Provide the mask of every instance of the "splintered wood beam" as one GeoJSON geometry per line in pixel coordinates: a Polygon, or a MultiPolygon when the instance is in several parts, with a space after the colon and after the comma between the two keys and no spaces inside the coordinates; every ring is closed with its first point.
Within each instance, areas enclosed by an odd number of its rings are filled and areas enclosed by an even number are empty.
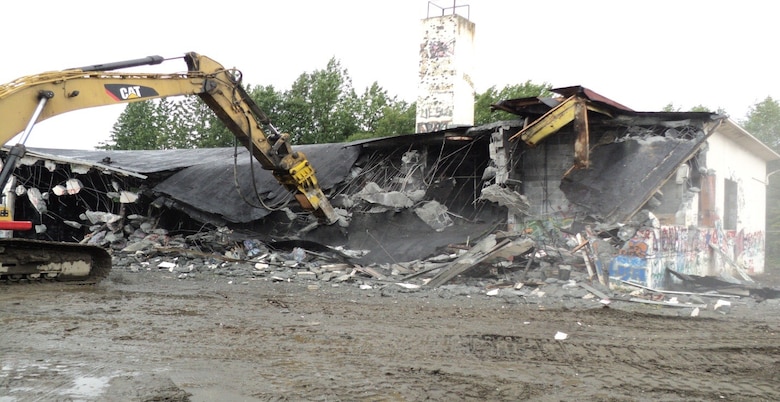
{"type": "Polygon", "coordinates": [[[574,168],[579,169],[584,169],[588,168],[590,164],[589,157],[589,133],[588,108],[583,100],[578,100],[575,105],[574,129],[576,136],[574,147],[574,168]]]}

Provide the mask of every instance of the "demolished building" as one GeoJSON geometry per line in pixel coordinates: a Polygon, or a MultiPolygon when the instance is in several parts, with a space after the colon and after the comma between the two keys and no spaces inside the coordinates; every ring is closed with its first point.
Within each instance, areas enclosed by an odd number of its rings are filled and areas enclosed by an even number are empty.
{"type": "Polygon", "coordinates": [[[523,141],[532,148],[525,148],[523,166],[525,191],[537,209],[535,215],[545,217],[539,225],[571,233],[582,233],[582,226],[598,236],[593,254],[594,264],[607,268],[610,275],[661,289],[675,280],[670,271],[693,275],[735,277],[749,281],[749,275],[764,272],[767,163],[778,159],[778,155],[725,116],[710,113],[680,112],[636,112],[584,87],[570,87],[553,90],[561,96],[555,101],[544,99],[518,99],[501,102],[494,107],[522,116],[531,122],[509,138],[523,141]],[[541,191],[527,191],[534,185],[543,187],[541,191]],[[554,180],[538,179],[539,174],[554,180]]]}
{"type": "MultiPolygon", "coordinates": [[[[298,148],[308,155],[322,185],[341,217],[337,225],[323,226],[297,208],[294,201],[270,174],[259,167],[244,148],[137,151],[32,149],[15,171],[16,182],[5,189],[18,219],[32,219],[38,230],[27,235],[51,240],[93,242],[121,250],[134,230],[124,226],[130,216],[142,216],[170,232],[193,233],[227,227],[236,241],[255,237],[267,242],[296,241],[362,251],[353,261],[358,264],[394,264],[470,249],[489,236],[534,241],[514,250],[529,263],[546,259],[574,266],[607,283],[609,277],[659,289],[669,287],[683,275],[734,277],[744,280],[764,271],[765,183],[767,162],[780,157],[723,115],[698,112],[637,112],[581,86],[555,89],[556,97],[512,99],[496,103],[495,108],[514,114],[518,119],[474,127],[462,127],[340,144],[303,145],[298,148]]],[[[456,264],[461,270],[492,259],[482,257],[456,264]]]]}

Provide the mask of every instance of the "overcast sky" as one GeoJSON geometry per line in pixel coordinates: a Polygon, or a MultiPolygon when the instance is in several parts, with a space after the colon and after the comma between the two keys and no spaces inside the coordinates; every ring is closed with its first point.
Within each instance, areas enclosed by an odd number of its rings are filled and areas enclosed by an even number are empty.
{"type": "MultiPolygon", "coordinates": [[[[453,1],[400,0],[386,1],[330,0],[197,2],[173,0],[135,0],[128,2],[39,0],[35,1],[8,0],[0,7],[4,20],[1,29],[3,62],[0,66],[0,83],[47,71],[160,55],[170,59],[192,50],[212,58],[224,65],[242,70],[245,82],[254,85],[272,85],[278,90],[286,90],[300,74],[323,68],[333,56],[348,70],[358,93],[375,81],[391,94],[411,102],[416,101],[421,19],[442,14],[438,7],[452,7],[453,1]]],[[[674,0],[637,1],[575,0],[539,1],[497,0],[457,0],[458,12],[474,22],[477,61],[473,75],[476,91],[526,82],[549,83],[556,87],[581,85],[638,111],[659,111],[670,102],[684,110],[700,104],[713,109],[722,108],[736,120],[743,119],[749,107],[769,96],[780,99],[776,4],[765,0],[719,1],[674,0]]],[[[112,106],[67,113],[36,125],[27,146],[90,149],[109,138],[111,128],[124,106],[112,106]]],[[[183,60],[172,60],[147,71],[172,72],[187,70],[183,60]]]]}

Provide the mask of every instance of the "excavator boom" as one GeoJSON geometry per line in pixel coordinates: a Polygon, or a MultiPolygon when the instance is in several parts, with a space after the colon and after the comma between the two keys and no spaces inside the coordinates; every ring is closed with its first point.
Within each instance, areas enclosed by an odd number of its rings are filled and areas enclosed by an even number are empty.
{"type": "MultiPolygon", "coordinates": [[[[239,142],[247,148],[264,169],[269,170],[282,185],[294,194],[302,208],[312,213],[323,223],[330,224],[336,221],[336,214],[319,185],[314,170],[303,153],[292,149],[288,141],[289,135],[279,133],[241,85],[242,73],[235,69],[227,69],[212,59],[190,51],[183,56],[188,70],[176,73],[141,73],[116,70],[145,65],[159,64],[166,60],[159,56],[88,66],[27,76],[0,86],[0,143],[5,144],[20,133],[22,140],[10,148],[0,176],[0,189],[4,188],[18,161],[25,153],[24,143],[36,123],[57,115],[77,110],[114,104],[135,102],[158,98],[194,95],[199,96],[235,136],[239,142]],[[266,134],[265,127],[270,127],[270,132],[266,134]]],[[[4,248],[0,243],[0,278],[3,273],[4,248]]],[[[0,221],[0,230],[13,229],[14,225],[0,221]]],[[[17,248],[21,239],[16,239],[10,248],[17,248]]],[[[66,248],[60,244],[58,251],[66,248]]]]}

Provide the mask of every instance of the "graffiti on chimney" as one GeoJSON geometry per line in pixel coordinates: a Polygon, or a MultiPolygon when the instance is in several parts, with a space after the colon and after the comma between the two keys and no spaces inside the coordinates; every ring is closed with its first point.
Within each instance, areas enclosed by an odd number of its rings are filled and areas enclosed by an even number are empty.
{"type": "Polygon", "coordinates": [[[443,117],[447,117],[451,118],[453,114],[453,107],[450,105],[443,105],[437,102],[437,103],[429,105],[424,105],[418,110],[419,118],[424,120],[431,119],[439,119],[443,117]]]}
{"type": "Polygon", "coordinates": [[[438,91],[430,94],[430,95],[419,101],[417,109],[417,117],[416,132],[430,132],[445,129],[452,123],[454,114],[453,95],[453,91],[438,91]]]}
{"type": "Polygon", "coordinates": [[[433,40],[428,42],[428,57],[432,59],[440,58],[449,57],[453,56],[454,52],[454,44],[456,40],[452,39],[446,42],[442,41],[433,40]]]}
{"type": "Polygon", "coordinates": [[[447,129],[451,121],[440,121],[438,122],[431,122],[417,123],[416,132],[419,133],[424,133],[438,131],[447,129]]]}

